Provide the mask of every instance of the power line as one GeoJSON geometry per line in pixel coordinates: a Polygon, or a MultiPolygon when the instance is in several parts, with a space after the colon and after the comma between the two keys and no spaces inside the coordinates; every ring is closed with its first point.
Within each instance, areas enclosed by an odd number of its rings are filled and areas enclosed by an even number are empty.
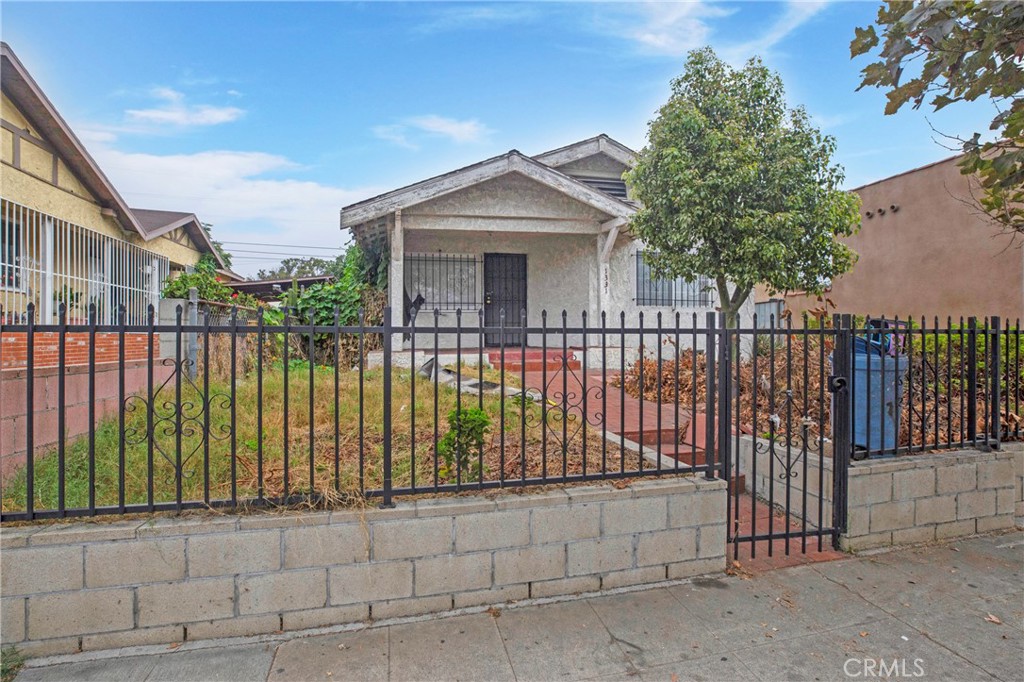
{"type": "Polygon", "coordinates": [[[306,245],[280,244],[270,243],[264,243],[237,241],[233,241],[223,240],[222,244],[234,244],[252,246],[257,246],[280,247],[300,249],[310,249],[329,250],[342,251],[346,249],[343,247],[329,247],[306,245]]]}
{"type": "Polygon", "coordinates": [[[307,252],[302,253],[292,252],[272,252],[256,250],[236,249],[230,249],[228,253],[255,254],[272,257],[287,257],[310,258],[315,258],[321,260],[334,260],[330,258],[323,258],[323,254],[311,254],[307,252]]]}

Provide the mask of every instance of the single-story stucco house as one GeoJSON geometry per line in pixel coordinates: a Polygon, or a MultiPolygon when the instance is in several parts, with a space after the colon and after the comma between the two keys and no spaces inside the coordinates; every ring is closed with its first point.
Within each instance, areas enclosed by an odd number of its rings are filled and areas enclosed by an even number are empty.
{"type": "MultiPolygon", "coordinates": [[[[589,326],[600,327],[602,310],[610,329],[619,328],[623,312],[627,327],[637,327],[642,313],[645,326],[654,327],[660,311],[666,327],[673,325],[677,311],[687,327],[696,312],[702,326],[705,312],[716,310],[717,296],[709,281],[656,280],[643,260],[644,245],[628,233],[628,221],[637,209],[621,176],[634,160],[635,152],[604,134],[531,157],[516,150],[342,208],[341,229],[349,229],[358,243],[368,251],[388,254],[389,300],[395,325],[409,319],[410,308],[419,305],[416,327],[431,326],[437,308],[441,327],[455,326],[458,309],[469,332],[463,337],[463,347],[479,347],[477,328],[481,311],[486,326],[498,326],[504,310],[506,326],[518,325],[523,310],[529,327],[540,327],[546,310],[548,328],[560,328],[564,309],[570,327],[579,327],[586,312],[589,326]]],[[[417,348],[432,347],[433,334],[417,334],[417,348]]],[[[454,335],[441,335],[438,346],[454,347],[454,335]]],[[[501,345],[500,334],[487,334],[486,346],[501,345]]],[[[508,334],[504,345],[520,345],[519,335],[508,334]]],[[[539,335],[530,335],[530,346],[540,345],[539,335]]],[[[631,336],[625,345],[638,346],[638,336],[631,336]]],[[[569,344],[578,345],[583,339],[573,334],[569,344]]],[[[587,339],[587,346],[600,345],[597,339],[587,339]]],[[[547,342],[562,342],[556,333],[547,342]]]]}

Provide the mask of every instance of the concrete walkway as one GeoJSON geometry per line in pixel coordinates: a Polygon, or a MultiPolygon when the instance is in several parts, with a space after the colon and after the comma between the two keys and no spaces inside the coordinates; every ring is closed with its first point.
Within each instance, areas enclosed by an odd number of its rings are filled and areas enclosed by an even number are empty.
{"type": "Polygon", "coordinates": [[[169,653],[141,656],[127,649],[103,659],[84,660],[85,653],[59,661],[33,661],[17,678],[18,682],[156,680],[538,680],[836,680],[890,678],[955,681],[1024,679],[1024,533],[1018,531],[943,544],[779,569],[750,577],[722,576],[648,590],[372,627],[360,631],[244,642],[194,642],[169,653]]]}

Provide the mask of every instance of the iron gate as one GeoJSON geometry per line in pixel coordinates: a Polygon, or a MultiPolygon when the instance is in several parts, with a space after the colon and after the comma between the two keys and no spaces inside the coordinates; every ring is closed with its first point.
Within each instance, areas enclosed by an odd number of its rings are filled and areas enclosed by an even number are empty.
{"type": "Polygon", "coordinates": [[[749,557],[756,558],[759,548],[769,556],[778,553],[821,551],[827,546],[838,547],[839,532],[845,527],[847,471],[850,457],[849,406],[851,335],[849,319],[838,319],[832,327],[825,326],[793,328],[790,322],[777,328],[773,321],[767,328],[723,329],[718,337],[716,380],[716,448],[728,487],[727,527],[733,558],[738,558],[741,547],[749,547],[749,557]]]}

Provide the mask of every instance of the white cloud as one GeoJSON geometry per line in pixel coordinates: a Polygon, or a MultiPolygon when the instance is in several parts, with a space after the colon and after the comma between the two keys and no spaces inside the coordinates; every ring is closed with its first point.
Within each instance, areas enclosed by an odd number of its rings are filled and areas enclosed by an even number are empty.
{"type": "MultiPolygon", "coordinates": [[[[98,162],[131,206],[145,208],[193,212],[203,221],[213,224],[213,236],[220,241],[246,241],[298,245],[279,249],[283,252],[303,252],[302,246],[341,246],[349,240],[348,232],[339,230],[339,210],[343,206],[380,193],[382,187],[343,188],[300,179],[267,179],[266,174],[301,174],[303,166],[285,157],[261,152],[209,151],[191,154],[161,155],[123,152],[106,144],[95,144],[89,146],[98,162]]],[[[257,256],[239,253],[233,269],[251,275],[261,268],[268,268],[281,259],[281,254],[257,256]]],[[[236,248],[275,251],[264,247],[238,247],[236,248]]],[[[320,255],[332,255],[328,250],[320,255]]]]}
{"type": "Polygon", "coordinates": [[[481,141],[491,133],[490,129],[475,119],[460,120],[434,115],[411,117],[408,121],[408,125],[428,133],[448,138],[457,143],[469,143],[481,141]]]}
{"type": "Polygon", "coordinates": [[[825,8],[827,3],[822,0],[791,0],[786,3],[784,12],[768,28],[762,35],[751,40],[729,46],[723,51],[723,58],[735,62],[742,62],[756,54],[762,55],[776,46],[794,31],[816,15],[825,8]]]}
{"type": "Polygon", "coordinates": [[[764,54],[824,8],[826,2],[816,1],[791,0],[785,3],[783,13],[760,34],[746,40],[736,41],[730,36],[717,33],[715,29],[716,21],[732,15],[737,11],[749,11],[750,5],[738,10],[703,1],[681,2],[660,2],[652,1],[622,4],[597,4],[593,27],[602,33],[619,36],[636,43],[641,51],[670,56],[682,56],[693,49],[712,43],[727,62],[740,63],[755,54],[764,54]]]}
{"type": "Polygon", "coordinates": [[[634,16],[632,21],[627,20],[622,28],[622,35],[638,43],[646,50],[669,55],[681,55],[690,50],[707,44],[711,33],[710,20],[729,16],[733,11],[707,3],[696,2],[669,3],[665,2],[645,2],[627,6],[634,16]]]}
{"type": "Polygon", "coordinates": [[[462,120],[431,114],[405,118],[399,123],[374,126],[370,131],[378,138],[409,149],[417,149],[419,146],[416,140],[425,136],[440,137],[445,138],[457,144],[466,144],[480,142],[486,139],[493,131],[477,119],[468,119],[462,120]]]}
{"type": "Polygon", "coordinates": [[[535,7],[512,4],[505,5],[467,5],[441,9],[434,14],[432,19],[416,27],[416,32],[429,34],[455,30],[492,28],[532,21],[540,15],[535,7]]]}
{"type": "Polygon", "coordinates": [[[811,114],[810,119],[811,123],[822,130],[827,130],[842,126],[856,119],[855,115],[848,113],[841,113],[837,114],[811,114]]]}
{"type": "Polygon", "coordinates": [[[418,149],[418,146],[409,141],[406,135],[406,127],[397,123],[392,125],[380,125],[372,127],[371,131],[375,137],[392,143],[398,146],[410,149],[418,149]]]}
{"type": "Polygon", "coordinates": [[[127,120],[136,123],[183,126],[208,126],[231,122],[240,118],[246,112],[238,107],[219,107],[205,104],[195,105],[187,105],[184,93],[168,87],[161,86],[151,89],[150,94],[153,98],[164,101],[162,106],[144,109],[129,109],[125,112],[127,120]]]}

